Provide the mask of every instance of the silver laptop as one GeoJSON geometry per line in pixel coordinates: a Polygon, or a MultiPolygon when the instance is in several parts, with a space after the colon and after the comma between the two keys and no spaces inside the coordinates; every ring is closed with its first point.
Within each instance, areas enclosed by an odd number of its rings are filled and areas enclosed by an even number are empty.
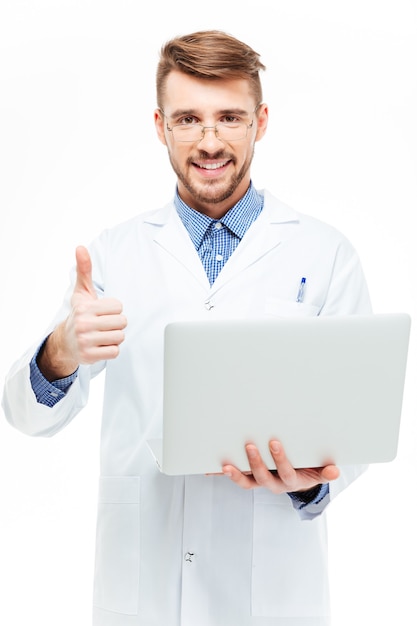
{"type": "Polygon", "coordinates": [[[364,464],[393,461],[397,452],[411,320],[407,313],[349,316],[293,318],[280,319],[177,322],[169,324],[165,331],[163,437],[148,443],[162,472],[171,475],[220,472],[224,462],[232,463],[243,471],[250,469],[244,447],[247,441],[257,445],[268,467],[275,468],[267,446],[271,438],[279,438],[293,467],[316,467],[328,464],[364,464]]]}

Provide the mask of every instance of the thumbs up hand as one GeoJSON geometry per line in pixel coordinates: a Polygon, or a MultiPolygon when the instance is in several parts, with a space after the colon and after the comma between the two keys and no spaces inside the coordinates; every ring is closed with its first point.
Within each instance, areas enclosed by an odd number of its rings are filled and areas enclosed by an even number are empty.
{"type": "Polygon", "coordinates": [[[76,280],[71,300],[71,311],[67,319],[58,326],[48,338],[41,353],[38,357],[38,366],[45,377],[49,380],[54,380],[68,376],[74,372],[80,364],[92,364],[98,361],[117,358],[119,351],[119,346],[124,340],[124,330],[128,322],[122,312],[122,304],[114,298],[99,298],[94,288],[92,277],[92,264],[88,250],[82,246],[76,248],[76,280]]]}
{"type": "Polygon", "coordinates": [[[97,295],[95,291],[92,279],[92,265],[90,256],[88,250],[82,246],[78,246],[75,252],[76,256],[76,274],[77,276],[74,290],[73,299],[79,295],[80,297],[85,296],[89,296],[93,299],[97,299],[97,295]]]}
{"type": "Polygon", "coordinates": [[[122,313],[122,305],[118,300],[111,298],[105,298],[99,299],[95,291],[92,279],[92,265],[89,253],[86,248],[81,246],[76,249],[77,277],[71,301],[72,311],[66,322],[66,332],[68,345],[75,360],[82,364],[91,364],[101,360],[113,359],[119,355],[119,345],[124,341],[124,332],[127,322],[125,317],[122,313]]]}

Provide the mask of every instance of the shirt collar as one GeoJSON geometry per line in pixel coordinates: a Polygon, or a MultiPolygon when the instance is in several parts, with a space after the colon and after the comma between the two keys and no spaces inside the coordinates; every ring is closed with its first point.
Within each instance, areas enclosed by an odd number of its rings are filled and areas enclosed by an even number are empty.
{"type": "Polygon", "coordinates": [[[245,195],[219,220],[213,219],[202,213],[193,209],[183,202],[179,196],[177,191],[174,199],[174,203],[178,214],[187,230],[196,249],[199,249],[207,230],[213,222],[219,221],[241,240],[246,232],[259,215],[263,207],[263,195],[258,192],[251,183],[245,195]]]}

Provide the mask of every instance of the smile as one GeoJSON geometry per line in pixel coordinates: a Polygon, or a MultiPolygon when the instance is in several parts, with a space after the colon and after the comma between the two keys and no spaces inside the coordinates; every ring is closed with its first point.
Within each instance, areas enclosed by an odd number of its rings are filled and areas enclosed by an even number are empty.
{"type": "Polygon", "coordinates": [[[224,167],[229,161],[225,160],[227,161],[212,163],[195,163],[196,166],[202,169],[211,170],[215,170],[224,167]]]}

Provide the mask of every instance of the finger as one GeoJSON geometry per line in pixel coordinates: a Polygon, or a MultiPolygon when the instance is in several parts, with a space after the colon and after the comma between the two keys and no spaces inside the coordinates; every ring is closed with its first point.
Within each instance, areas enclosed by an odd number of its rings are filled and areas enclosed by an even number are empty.
{"type": "Polygon", "coordinates": [[[226,476],[239,486],[244,489],[252,489],[256,483],[251,473],[243,473],[235,467],[231,465],[224,465],[222,468],[223,474],[226,476]]]}
{"type": "Polygon", "coordinates": [[[123,331],[110,331],[108,332],[95,332],[80,336],[78,340],[78,348],[79,362],[85,364],[90,364],[100,360],[114,359],[119,355],[120,351],[119,345],[126,339],[123,331]]]}
{"type": "Polygon", "coordinates": [[[104,332],[109,331],[119,331],[125,329],[127,325],[127,318],[123,315],[113,315],[106,314],[102,315],[98,315],[95,322],[97,330],[104,332]]]}
{"type": "Polygon", "coordinates": [[[296,470],[291,464],[286,456],[284,448],[280,442],[274,440],[270,442],[270,450],[277,468],[278,474],[285,485],[287,491],[300,489],[300,480],[304,483],[302,488],[308,488],[312,485],[322,483],[326,483],[339,477],[340,473],[339,469],[334,465],[330,464],[321,468],[308,468],[296,470]]]}
{"type": "Polygon", "coordinates": [[[284,448],[280,442],[276,440],[272,440],[270,443],[270,451],[275,463],[279,477],[284,484],[287,491],[290,491],[297,488],[298,479],[296,471],[286,456],[284,448]]]}
{"type": "Polygon", "coordinates": [[[334,480],[336,480],[340,475],[340,471],[338,467],[334,465],[329,465],[322,468],[321,473],[321,477],[323,481],[324,482],[328,482],[334,480]]]}
{"type": "Polygon", "coordinates": [[[81,313],[87,312],[98,317],[107,317],[107,316],[126,320],[125,316],[120,314],[122,314],[123,306],[121,302],[114,298],[102,298],[88,303],[88,307],[85,303],[78,305],[77,310],[81,313]]]}
{"type": "Polygon", "coordinates": [[[81,350],[79,354],[79,363],[87,365],[93,364],[99,361],[103,361],[115,359],[119,356],[120,350],[119,346],[113,344],[111,345],[106,345],[98,346],[84,350],[81,350]]]}
{"type": "Polygon", "coordinates": [[[247,444],[245,447],[251,471],[255,476],[265,475],[270,473],[263,460],[261,456],[257,447],[253,444],[247,444]]]}
{"type": "Polygon", "coordinates": [[[75,291],[84,292],[96,299],[97,295],[93,285],[92,274],[92,262],[88,250],[83,246],[78,246],[76,249],[76,278],[75,291]]]}
{"type": "Polygon", "coordinates": [[[117,346],[124,342],[125,336],[124,332],[121,330],[109,330],[111,331],[97,332],[91,333],[88,337],[88,341],[85,342],[85,346],[96,347],[101,347],[114,345],[117,346]]]}
{"type": "Polygon", "coordinates": [[[277,473],[270,470],[265,463],[257,447],[253,444],[246,444],[246,451],[253,478],[257,485],[267,488],[276,493],[280,493],[284,490],[283,483],[277,473]]]}

